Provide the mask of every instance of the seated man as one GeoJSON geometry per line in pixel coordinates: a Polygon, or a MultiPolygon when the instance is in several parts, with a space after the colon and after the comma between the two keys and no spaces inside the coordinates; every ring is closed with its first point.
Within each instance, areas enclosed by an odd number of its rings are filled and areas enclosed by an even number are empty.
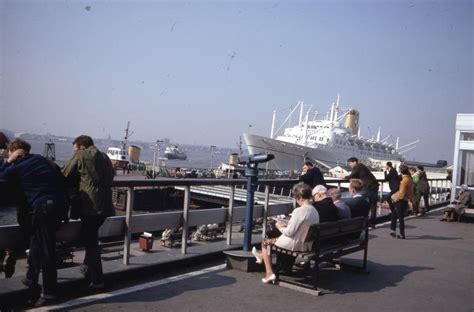
{"type": "Polygon", "coordinates": [[[444,210],[444,214],[442,219],[439,221],[445,221],[449,222],[454,221],[455,216],[459,215],[462,208],[464,208],[468,207],[471,202],[471,195],[466,184],[462,184],[460,188],[460,191],[458,195],[454,201],[452,201],[450,205],[444,210]]]}
{"type": "Polygon", "coordinates": [[[363,216],[368,218],[369,210],[369,203],[366,198],[363,197],[361,193],[363,186],[361,179],[351,179],[349,186],[349,191],[352,195],[352,198],[344,198],[343,201],[349,206],[351,213],[352,218],[363,216]]]}
{"type": "Polygon", "coordinates": [[[336,188],[331,188],[333,189],[329,189],[327,193],[329,197],[331,197],[335,206],[337,207],[338,219],[346,219],[351,218],[351,212],[349,206],[341,200],[341,192],[340,190],[336,188]]]}
{"type": "Polygon", "coordinates": [[[328,222],[333,222],[337,221],[338,217],[338,209],[334,204],[331,198],[327,196],[327,188],[322,185],[318,185],[312,189],[312,193],[314,201],[313,200],[313,205],[318,212],[319,216],[319,223],[328,222]]]}

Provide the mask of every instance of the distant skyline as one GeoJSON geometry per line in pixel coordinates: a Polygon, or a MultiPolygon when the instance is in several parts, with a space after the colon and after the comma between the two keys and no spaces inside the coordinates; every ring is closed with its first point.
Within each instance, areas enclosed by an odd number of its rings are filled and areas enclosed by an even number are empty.
{"type": "Polygon", "coordinates": [[[261,1],[18,1],[0,0],[0,127],[18,132],[47,133],[72,137],[85,133],[97,138],[121,139],[128,120],[134,133],[131,139],[152,142],[165,137],[180,143],[235,148],[242,133],[247,132],[269,136],[272,114],[276,109],[280,124],[299,99],[323,116],[340,93],[342,107],[359,109],[362,136],[368,137],[376,135],[379,126],[383,136],[400,137],[401,145],[420,139],[416,149],[404,155],[408,160],[429,161],[444,159],[453,162],[455,113],[474,113],[473,1],[261,1]]]}

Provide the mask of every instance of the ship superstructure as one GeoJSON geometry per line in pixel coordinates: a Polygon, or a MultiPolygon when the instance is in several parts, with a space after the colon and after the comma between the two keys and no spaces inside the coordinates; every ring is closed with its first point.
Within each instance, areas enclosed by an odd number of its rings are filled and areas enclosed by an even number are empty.
{"type": "Polygon", "coordinates": [[[274,112],[270,137],[259,136],[247,133],[243,135],[250,154],[261,153],[275,154],[275,159],[269,163],[269,169],[282,170],[299,170],[305,160],[314,161],[318,166],[328,169],[340,164],[344,164],[349,157],[356,157],[374,168],[381,167],[387,160],[402,161],[402,153],[414,148],[414,142],[398,148],[398,137],[395,144],[387,142],[391,136],[381,139],[379,130],[376,137],[368,139],[361,137],[359,127],[359,112],[351,108],[344,110],[339,107],[339,95],[336,103],[332,104],[330,112],[322,119],[316,119],[317,112],[311,121],[309,109],[303,119],[304,107],[302,100],[297,104],[282,124],[286,124],[296,110],[300,108],[299,121],[297,125],[285,128],[282,135],[275,135],[282,127],[275,132],[276,113],[274,112]]]}

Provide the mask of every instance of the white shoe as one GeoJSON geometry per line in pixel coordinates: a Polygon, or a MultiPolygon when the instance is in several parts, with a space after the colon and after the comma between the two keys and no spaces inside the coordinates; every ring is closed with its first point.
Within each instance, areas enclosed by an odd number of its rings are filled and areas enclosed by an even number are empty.
{"type": "Polygon", "coordinates": [[[252,253],[256,259],[256,263],[259,264],[263,263],[262,262],[262,259],[259,255],[258,257],[257,249],[254,247],[253,246],[251,253],[252,251],[252,253]]]}
{"type": "Polygon", "coordinates": [[[275,274],[273,274],[267,278],[262,278],[262,282],[265,284],[271,283],[275,284],[276,278],[275,274]]]}

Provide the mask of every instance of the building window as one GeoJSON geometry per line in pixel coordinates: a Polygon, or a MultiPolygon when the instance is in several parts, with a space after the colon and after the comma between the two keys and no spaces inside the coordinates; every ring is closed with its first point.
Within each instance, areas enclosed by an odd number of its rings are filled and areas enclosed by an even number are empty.
{"type": "Polygon", "coordinates": [[[462,150],[460,153],[460,185],[465,184],[466,184],[471,187],[474,186],[474,151],[470,151],[462,150]]]}
{"type": "Polygon", "coordinates": [[[474,133],[464,132],[465,133],[461,133],[461,141],[474,141],[474,133]]]}

